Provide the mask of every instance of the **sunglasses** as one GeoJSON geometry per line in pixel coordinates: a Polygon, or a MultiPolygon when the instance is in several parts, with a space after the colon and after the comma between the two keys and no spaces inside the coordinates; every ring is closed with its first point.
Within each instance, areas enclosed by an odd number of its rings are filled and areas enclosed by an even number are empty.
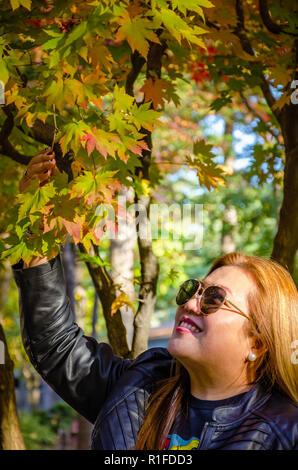
{"type": "Polygon", "coordinates": [[[237,311],[231,309],[227,309],[243,315],[248,319],[250,319],[248,315],[246,314],[234,304],[227,298],[227,293],[225,289],[219,286],[209,284],[204,281],[193,279],[189,279],[183,283],[180,287],[176,297],[176,301],[177,305],[181,306],[188,302],[192,297],[196,296],[196,298],[201,295],[200,302],[200,310],[204,315],[208,315],[214,313],[221,308],[227,302],[233,306],[237,311]]]}

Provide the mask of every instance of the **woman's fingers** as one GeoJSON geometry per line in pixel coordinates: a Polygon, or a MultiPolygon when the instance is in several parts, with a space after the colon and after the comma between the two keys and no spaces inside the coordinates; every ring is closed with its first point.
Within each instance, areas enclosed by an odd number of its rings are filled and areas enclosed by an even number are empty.
{"type": "Polygon", "coordinates": [[[29,164],[27,168],[27,174],[29,178],[39,175],[51,169],[55,166],[54,152],[50,153],[44,154],[41,154],[33,158],[29,164]]]}
{"type": "Polygon", "coordinates": [[[40,174],[38,175],[39,181],[39,186],[43,186],[44,185],[48,182],[51,175],[51,170],[46,170],[45,173],[40,174]]]}
{"type": "Polygon", "coordinates": [[[54,154],[53,150],[50,147],[49,149],[45,149],[37,153],[30,161],[28,165],[28,168],[35,164],[43,161],[47,159],[50,155],[50,154],[54,154]]]}

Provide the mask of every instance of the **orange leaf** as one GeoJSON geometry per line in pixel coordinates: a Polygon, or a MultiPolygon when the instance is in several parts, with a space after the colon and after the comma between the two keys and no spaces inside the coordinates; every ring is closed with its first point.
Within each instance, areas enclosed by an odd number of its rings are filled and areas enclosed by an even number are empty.
{"type": "Polygon", "coordinates": [[[156,110],[159,104],[163,109],[164,105],[164,101],[166,98],[166,92],[168,88],[168,84],[166,80],[162,79],[155,79],[153,82],[152,78],[148,78],[143,86],[140,91],[143,91],[145,96],[145,100],[146,102],[152,100],[153,106],[156,110]]]}

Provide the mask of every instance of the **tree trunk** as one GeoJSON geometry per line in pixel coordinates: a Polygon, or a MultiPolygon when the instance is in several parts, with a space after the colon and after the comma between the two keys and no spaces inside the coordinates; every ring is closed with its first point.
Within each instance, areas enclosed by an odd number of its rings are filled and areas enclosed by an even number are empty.
{"type": "Polygon", "coordinates": [[[284,195],[279,217],[278,228],[274,241],[273,251],[271,257],[279,262],[283,265],[292,273],[294,268],[295,255],[298,248],[298,105],[292,104],[283,107],[280,119],[281,126],[285,144],[285,157],[284,180],[284,195]]]}
{"type": "MultiPolygon", "coordinates": [[[[133,281],[134,248],[136,240],[135,225],[128,220],[119,219],[118,237],[110,241],[109,253],[110,257],[110,263],[113,269],[111,270],[110,275],[113,280],[116,287],[116,295],[120,295],[120,291],[121,291],[128,295],[131,301],[133,301],[135,297],[135,291],[133,281]]],[[[134,313],[132,307],[125,306],[120,309],[122,320],[126,330],[128,348],[132,350],[132,345],[134,330],[133,321],[134,323],[134,313]]],[[[130,199],[130,195],[127,189],[125,189],[120,192],[120,196],[125,198],[124,204],[130,199]]]]}
{"type": "MultiPolygon", "coordinates": [[[[222,242],[222,254],[230,253],[236,251],[236,245],[235,238],[237,229],[238,217],[235,207],[231,205],[229,201],[225,205],[223,212],[223,219],[222,242]]],[[[229,168],[230,171],[234,171],[234,164],[235,156],[232,145],[233,141],[232,134],[233,134],[234,122],[231,120],[226,120],[225,124],[223,148],[225,159],[225,166],[229,168]]]]}
{"type": "Polygon", "coordinates": [[[5,363],[0,365],[0,450],[25,450],[25,446],[22,434],[20,428],[15,396],[15,390],[13,368],[13,363],[9,355],[2,325],[0,325],[0,341],[4,344],[5,356],[5,363]]]}
{"type": "Polygon", "coordinates": [[[132,352],[132,357],[135,357],[147,349],[151,317],[156,301],[156,290],[159,271],[159,267],[157,259],[152,250],[152,241],[148,232],[148,236],[143,238],[141,235],[145,235],[145,231],[149,230],[150,226],[150,222],[149,219],[150,215],[149,211],[150,207],[150,197],[142,196],[135,200],[146,209],[137,227],[138,235],[138,244],[140,256],[141,270],[141,275],[142,279],[139,294],[139,304],[134,321],[134,334],[132,352]]]}
{"type": "MultiPolygon", "coordinates": [[[[25,446],[20,427],[16,402],[15,391],[15,382],[13,370],[14,366],[9,354],[3,328],[0,323],[0,450],[25,450],[25,446]]],[[[2,311],[4,303],[4,295],[8,290],[8,285],[10,280],[11,272],[8,265],[5,270],[1,271],[0,276],[0,283],[1,287],[0,296],[0,312],[2,311]]]]}
{"type": "MultiPolygon", "coordinates": [[[[104,266],[99,266],[90,262],[86,262],[87,267],[95,288],[97,294],[100,300],[102,307],[102,309],[106,324],[108,337],[110,343],[115,353],[116,354],[125,358],[129,357],[130,353],[126,337],[126,330],[122,320],[121,311],[119,310],[111,316],[111,309],[113,301],[116,299],[116,295],[115,286],[111,277],[107,272],[104,266]]],[[[85,247],[80,243],[78,243],[79,248],[82,253],[87,253],[85,247]]],[[[99,256],[98,246],[93,245],[94,255],[99,256]]]]}

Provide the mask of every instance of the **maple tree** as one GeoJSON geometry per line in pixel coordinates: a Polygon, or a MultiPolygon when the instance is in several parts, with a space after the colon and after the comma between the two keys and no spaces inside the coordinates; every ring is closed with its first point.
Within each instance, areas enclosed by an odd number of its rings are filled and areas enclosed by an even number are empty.
{"type": "Polygon", "coordinates": [[[124,356],[136,355],[146,348],[150,319],[155,300],[158,266],[150,241],[137,237],[142,269],[142,278],[138,295],[140,301],[135,317],[135,330],[133,352],[128,349],[118,307],[128,302],[124,295],[117,299],[113,282],[100,258],[99,247],[103,232],[96,229],[103,215],[96,216],[96,209],[100,203],[116,204],[116,195],[122,186],[132,186],[135,191],[135,202],[143,204],[149,214],[150,196],[149,170],[151,157],[151,134],[158,121],[165,100],[174,100],[177,104],[176,81],[184,69],[183,61],[161,76],[162,66],[170,64],[178,46],[181,51],[204,46],[203,36],[206,32],[203,9],[213,7],[209,0],[202,0],[189,3],[182,1],[121,2],[109,1],[94,1],[90,2],[46,0],[42,3],[28,0],[13,0],[0,6],[1,23],[3,30],[1,37],[1,78],[5,86],[5,104],[1,109],[1,154],[25,166],[35,153],[45,145],[53,147],[59,172],[50,182],[42,186],[35,182],[22,194],[14,194],[2,215],[5,237],[0,240],[3,260],[8,256],[11,264],[22,258],[26,261],[35,255],[54,256],[69,234],[84,255],[89,271],[102,304],[107,324],[109,339],[116,352],[124,356]],[[34,235],[27,236],[28,227],[34,235]],[[141,93],[142,99],[136,98],[141,93]]]}
{"type": "MultiPolygon", "coordinates": [[[[5,21],[5,33],[1,37],[2,57],[0,63],[1,78],[5,86],[6,105],[2,107],[1,153],[19,163],[26,164],[32,156],[21,149],[32,151],[44,144],[53,146],[60,171],[52,181],[43,187],[33,184],[25,194],[15,196],[3,218],[9,221],[7,238],[0,240],[2,257],[9,256],[12,263],[22,257],[25,261],[38,253],[52,257],[69,234],[85,255],[92,249],[94,254],[86,261],[106,312],[111,344],[123,355],[129,354],[127,346],[113,330],[119,319],[115,310],[115,295],[105,299],[107,289],[113,293],[112,283],[103,264],[94,262],[99,258],[98,245],[103,234],[95,230],[100,218],[95,215],[95,207],[104,202],[115,204],[115,195],[122,186],[134,186],[137,201],[142,202],[149,210],[150,194],[149,168],[151,164],[152,134],[166,101],[179,105],[177,85],[187,70],[198,85],[208,82],[220,94],[211,104],[211,109],[218,111],[239,96],[249,112],[258,114],[258,105],[250,101],[248,93],[258,96],[260,88],[270,109],[260,121],[260,132],[272,138],[269,159],[259,147],[259,162],[255,166],[261,178],[263,170],[262,162],[269,164],[269,174],[280,177],[274,166],[281,147],[285,143],[285,195],[273,255],[291,269],[297,246],[295,209],[292,193],[296,190],[296,141],[290,123],[297,110],[290,100],[291,82],[295,75],[295,49],[296,39],[290,4],[272,8],[278,22],[273,21],[268,3],[260,0],[258,8],[253,2],[231,1],[224,5],[220,2],[175,0],[171,1],[132,2],[96,1],[83,3],[46,0],[42,3],[29,0],[12,0],[9,4],[1,5],[1,14],[5,21]],[[271,129],[279,123],[282,131],[279,136],[271,129]],[[26,234],[28,226],[34,234],[29,240],[26,234]],[[279,99],[274,98],[273,88],[282,95],[279,99]],[[140,185],[140,177],[149,183],[140,185]],[[14,35],[17,24],[19,33],[14,35]]],[[[143,277],[139,295],[142,300],[135,319],[136,339],[138,335],[138,319],[150,316],[155,295],[158,267],[150,242],[138,238],[143,277]],[[144,286],[149,283],[152,287],[150,294],[144,286]]],[[[186,157],[186,163],[197,170],[200,183],[210,189],[224,182],[224,169],[214,163],[210,144],[200,140],[193,143],[193,153],[186,157]]],[[[142,339],[142,346],[136,347],[136,352],[145,347],[142,339]]]]}
{"type": "Polygon", "coordinates": [[[261,0],[257,3],[252,1],[188,0],[117,1],[109,0],[80,2],[76,0],[12,0],[0,3],[0,78],[5,88],[5,104],[0,107],[0,165],[4,183],[1,189],[0,246],[2,260],[8,258],[12,264],[22,258],[27,261],[34,255],[54,256],[69,235],[80,250],[102,304],[110,342],[117,353],[125,357],[133,357],[146,348],[151,315],[154,307],[159,266],[150,241],[137,237],[141,268],[137,307],[134,319],[134,334],[132,351],[128,346],[119,308],[124,305],[134,307],[126,293],[116,294],[115,286],[101,255],[101,242],[106,227],[98,228],[103,216],[95,214],[98,205],[107,203],[117,208],[116,196],[123,187],[132,187],[135,193],[135,202],[144,204],[148,215],[153,192],[158,185],[160,172],[172,171],[183,163],[197,171],[199,184],[210,190],[223,184],[230,174],[227,166],[215,163],[211,143],[203,139],[195,122],[188,138],[183,130],[190,123],[176,116],[169,129],[181,133],[191,146],[179,152],[162,149],[161,156],[152,161],[152,132],[162,128],[161,115],[167,102],[180,107],[179,86],[190,78],[196,83],[202,113],[219,112],[230,107],[239,110],[247,121],[257,120],[257,131],[264,141],[255,145],[252,164],[247,178],[257,177],[260,184],[269,180],[280,183],[284,166],[284,198],[272,256],[292,270],[298,241],[297,210],[297,106],[290,100],[293,93],[292,83],[297,77],[297,40],[295,17],[290,0],[283,3],[261,0]],[[23,168],[44,145],[53,147],[60,172],[46,185],[40,186],[34,181],[23,195],[18,193],[17,183],[23,168]],[[27,231],[29,227],[34,234],[28,238],[27,231]]]}
{"type": "MultiPolygon", "coordinates": [[[[33,154],[44,145],[52,145],[60,171],[52,181],[41,187],[34,183],[24,194],[14,196],[2,218],[6,221],[5,239],[0,239],[2,258],[9,256],[11,263],[37,255],[53,256],[69,234],[85,255],[92,251],[92,256],[85,259],[104,307],[111,343],[124,356],[129,354],[127,346],[113,330],[121,319],[115,310],[115,295],[107,296],[106,291],[113,292],[113,285],[100,258],[98,248],[103,232],[96,229],[101,217],[94,214],[99,203],[115,203],[115,196],[122,186],[132,186],[136,193],[136,202],[142,202],[148,211],[150,203],[150,186],[155,184],[149,177],[152,145],[151,132],[160,125],[159,116],[166,102],[180,103],[177,88],[186,70],[199,87],[208,85],[219,94],[211,103],[211,109],[217,112],[240,97],[248,112],[261,116],[259,129],[270,145],[270,156],[261,148],[255,170],[262,179],[263,161],[269,165],[268,174],[280,179],[280,172],[274,167],[282,145],[286,144],[285,196],[273,256],[292,269],[297,237],[288,237],[296,232],[295,201],[288,205],[297,184],[295,165],[296,142],[289,123],[297,110],[290,100],[291,82],[295,75],[295,36],[290,4],[272,8],[278,22],[273,21],[267,2],[260,1],[258,8],[253,2],[231,1],[224,5],[217,1],[160,0],[143,2],[92,1],[83,4],[72,0],[66,2],[46,0],[42,3],[29,0],[11,0],[10,4],[1,5],[2,26],[0,72],[6,91],[1,116],[1,153],[19,163],[27,165],[33,154]],[[258,103],[251,102],[249,94],[260,97],[260,88],[269,107],[268,112],[260,111],[258,103]],[[282,94],[279,99],[274,98],[273,87],[282,94]],[[273,129],[279,123],[282,131],[279,136],[273,129]],[[26,233],[29,226],[34,235],[28,239],[26,233]]],[[[138,243],[143,275],[139,296],[142,300],[135,318],[136,339],[138,335],[138,320],[144,325],[143,315],[149,318],[154,304],[158,267],[150,242],[139,238],[138,243]],[[143,286],[151,284],[151,293],[143,286]]],[[[185,163],[197,170],[200,183],[210,189],[224,182],[225,169],[214,163],[210,145],[203,140],[195,140],[185,163]]],[[[135,351],[143,350],[145,344],[143,339],[135,351]]]]}

